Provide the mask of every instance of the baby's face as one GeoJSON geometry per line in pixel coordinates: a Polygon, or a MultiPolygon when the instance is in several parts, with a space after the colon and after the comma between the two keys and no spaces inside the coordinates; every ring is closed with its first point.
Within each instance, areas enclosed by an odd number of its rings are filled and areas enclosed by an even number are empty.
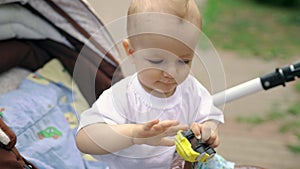
{"type": "Polygon", "coordinates": [[[185,80],[188,75],[190,71],[194,53],[193,49],[191,49],[179,41],[174,39],[159,35],[144,35],[135,38],[136,43],[134,43],[134,47],[133,60],[135,65],[138,72],[138,77],[140,82],[146,91],[158,97],[168,97],[172,95],[176,89],[177,86],[185,80]]]}
{"type": "Polygon", "coordinates": [[[186,79],[190,71],[195,49],[199,39],[201,31],[194,25],[188,21],[173,15],[161,13],[144,13],[142,14],[130,16],[130,21],[128,25],[128,34],[131,46],[133,51],[132,58],[138,72],[138,77],[140,82],[146,91],[158,97],[168,97],[172,95],[176,89],[176,87],[186,79]]]}

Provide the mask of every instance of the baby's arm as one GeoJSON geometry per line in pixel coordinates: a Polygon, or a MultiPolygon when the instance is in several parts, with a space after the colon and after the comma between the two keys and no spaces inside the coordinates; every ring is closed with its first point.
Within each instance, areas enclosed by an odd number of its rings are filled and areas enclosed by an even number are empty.
{"type": "Polygon", "coordinates": [[[129,147],[135,144],[145,144],[157,146],[170,146],[174,145],[174,141],[167,138],[167,136],[175,136],[178,130],[186,130],[189,126],[180,125],[178,121],[172,120],[161,121],[157,120],[152,120],[148,122],[143,124],[126,124],[112,125],[104,123],[96,123],[85,127],[78,131],[76,136],[76,140],[77,146],[82,152],[90,154],[105,154],[118,151],[129,147]]]}

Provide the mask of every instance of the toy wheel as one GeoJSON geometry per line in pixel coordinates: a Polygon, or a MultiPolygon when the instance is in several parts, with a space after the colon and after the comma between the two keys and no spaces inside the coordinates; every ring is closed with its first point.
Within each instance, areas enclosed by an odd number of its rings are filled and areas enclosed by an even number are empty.
{"type": "Polygon", "coordinates": [[[43,135],[38,135],[39,139],[41,140],[45,137],[43,135]]]}

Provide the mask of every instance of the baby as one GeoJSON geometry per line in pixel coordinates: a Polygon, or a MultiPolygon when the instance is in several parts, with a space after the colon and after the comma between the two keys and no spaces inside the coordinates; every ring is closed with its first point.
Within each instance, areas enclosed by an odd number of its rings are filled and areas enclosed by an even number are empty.
{"type": "Polygon", "coordinates": [[[81,116],[79,129],[76,138],[78,148],[85,153],[93,154],[95,158],[105,162],[113,169],[137,169],[141,168],[170,169],[176,150],[174,144],[174,137],[179,130],[191,129],[197,137],[200,137],[213,148],[219,146],[218,124],[224,122],[223,113],[213,105],[212,96],[190,73],[191,66],[194,58],[194,51],[199,40],[201,29],[201,16],[194,0],[132,0],[128,12],[127,26],[128,38],[123,41],[124,48],[129,58],[136,68],[136,73],[122,80],[103,92],[91,108],[83,112],[81,116]]]}

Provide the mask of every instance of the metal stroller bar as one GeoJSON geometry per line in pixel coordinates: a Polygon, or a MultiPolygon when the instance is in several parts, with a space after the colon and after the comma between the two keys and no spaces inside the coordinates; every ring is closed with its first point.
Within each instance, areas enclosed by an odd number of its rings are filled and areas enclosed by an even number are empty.
{"type": "Polygon", "coordinates": [[[276,68],[275,71],[266,74],[260,77],[243,83],[215,94],[213,96],[213,100],[215,105],[218,106],[222,106],[223,104],[240,98],[263,90],[268,90],[275,87],[280,85],[285,86],[286,82],[290,82],[295,80],[297,77],[300,78],[300,61],[297,62],[297,63],[285,66],[281,68],[276,68]]]}

